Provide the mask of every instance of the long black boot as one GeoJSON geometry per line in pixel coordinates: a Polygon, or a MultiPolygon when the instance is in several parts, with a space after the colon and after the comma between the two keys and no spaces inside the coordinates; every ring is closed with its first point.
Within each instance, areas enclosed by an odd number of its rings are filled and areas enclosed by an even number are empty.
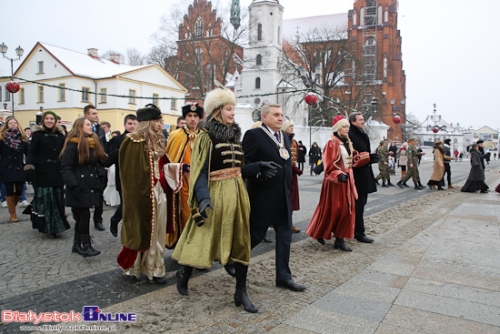
{"type": "Polygon", "coordinates": [[[180,294],[186,296],[188,295],[188,282],[192,272],[193,268],[194,267],[185,266],[181,266],[176,273],[177,279],[177,289],[180,294]]]}
{"type": "Polygon", "coordinates": [[[422,185],[420,181],[419,180],[418,185],[420,189],[425,189],[425,186],[422,185]]]}
{"type": "Polygon", "coordinates": [[[83,250],[81,244],[80,234],[79,229],[78,222],[76,222],[75,224],[74,231],[75,229],[74,237],[74,241],[72,249],[72,253],[77,253],[80,255],[82,255],[83,250]]]}
{"type": "Polygon", "coordinates": [[[402,183],[402,186],[406,187],[410,187],[409,186],[406,182],[406,181],[402,183]]]}
{"type": "Polygon", "coordinates": [[[350,252],[353,250],[349,248],[349,247],[345,245],[344,240],[343,238],[336,238],[335,241],[334,245],[334,249],[339,249],[343,251],[350,252]]]}
{"type": "Polygon", "coordinates": [[[386,184],[385,180],[383,180],[382,183],[382,187],[388,187],[386,184]]]}
{"type": "Polygon", "coordinates": [[[236,290],[234,296],[235,306],[239,307],[239,306],[243,305],[244,310],[251,313],[258,313],[258,308],[253,305],[249,299],[246,290],[246,284],[248,267],[240,263],[235,263],[236,279],[236,290]]]}
{"type": "Polygon", "coordinates": [[[387,186],[392,187],[390,186],[394,186],[395,185],[391,183],[390,179],[388,179],[387,186]]]}
{"type": "Polygon", "coordinates": [[[80,235],[81,240],[82,244],[82,251],[80,254],[84,257],[91,257],[99,255],[101,252],[97,250],[94,249],[91,244],[90,236],[88,235],[80,235]]]}
{"type": "MultiPolygon", "coordinates": [[[[399,183],[398,181],[396,185],[401,188],[403,188],[403,183],[400,179],[399,183]]],[[[406,181],[405,182],[406,184],[406,181]]]]}

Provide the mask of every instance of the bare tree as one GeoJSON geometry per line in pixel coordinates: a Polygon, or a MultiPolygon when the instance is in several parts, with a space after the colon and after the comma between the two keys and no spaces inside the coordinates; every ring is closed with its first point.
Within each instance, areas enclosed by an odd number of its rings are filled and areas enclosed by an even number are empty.
{"type": "Polygon", "coordinates": [[[146,62],[146,57],[141,54],[140,51],[135,48],[128,48],[126,52],[127,52],[127,56],[128,64],[132,66],[137,66],[144,65],[146,62]]]}
{"type": "Polygon", "coordinates": [[[164,44],[158,44],[157,46],[153,47],[149,53],[146,58],[146,62],[149,64],[158,64],[168,72],[172,69],[169,69],[166,60],[171,57],[175,56],[177,51],[169,46],[164,44]]]}

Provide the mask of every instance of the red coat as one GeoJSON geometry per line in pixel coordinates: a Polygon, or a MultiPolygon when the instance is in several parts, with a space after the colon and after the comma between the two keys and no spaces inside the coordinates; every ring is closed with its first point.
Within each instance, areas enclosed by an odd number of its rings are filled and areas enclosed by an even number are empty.
{"type": "Polygon", "coordinates": [[[295,139],[291,139],[291,145],[290,150],[291,148],[292,168],[292,181],[290,187],[290,192],[292,204],[292,211],[299,211],[300,209],[299,189],[298,184],[298,178],[303,172],[297,167],[298,149],[298,144],[295,139]]]}
{"type": "Polygon", "coordinates": [[[355,216],[355,200],[358,198],[351,166],[351,162],[352,154],[347,159],[348,163],[344,164],[342,153],[347,154],[347,150],[340,149],[344,145],[342,141],[333,135],[326,145],[323,152],[323,161],[325,172],[324,178],[320,195],[319,203],[306,230],[307,234],[315,239],[322,238],[328,240],[332,238],[332,233],[337,238],[354,238],[355,216]],[[342,183],[338,181],[339,174],[348,174],[347,183],[342,183]]]}

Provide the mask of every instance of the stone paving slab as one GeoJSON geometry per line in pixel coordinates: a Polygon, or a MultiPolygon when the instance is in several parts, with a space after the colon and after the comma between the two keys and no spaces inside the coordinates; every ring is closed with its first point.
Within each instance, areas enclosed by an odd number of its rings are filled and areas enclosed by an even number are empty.
{"type": "MultiPolygon", "coordinates": [[[[401,290],[396,288],[375,283],[368,282],[362,279],[354,280],[352,279],[338,287],[334,291],[338,294],[342,294],[346,296],[355,297],[362,299],[366,299],[372,301],[376,301],[386,303],[392,303],[397,297],[401,290]]],[[[361,274],[355,277],[363,276],[361,274]]]]}
{"type": "MultiPolygon", "coordinates": [[[[433,334],[437,333],[444,334],[469,334],[473,333],[480,334],[499,334],[499,328],[482,323],[468,320],[458,317],[449,316],[423,310],[394,305],[389,312],[381,325],[389,325],[401,329],[401,333],[424,333],[433,334]]],[[[394,332],[377,331],[376,334],[385,333],[389,334],[394,332]]]]}

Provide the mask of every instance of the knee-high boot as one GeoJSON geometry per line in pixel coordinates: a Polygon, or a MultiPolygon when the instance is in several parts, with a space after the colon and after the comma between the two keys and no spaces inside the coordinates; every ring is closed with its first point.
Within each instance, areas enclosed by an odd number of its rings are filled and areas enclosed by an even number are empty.
{"type": "Polygon", "coordinates": [[[82,254],[83,250],[81,244],[80,232],[79,231],[78,220],[75,224],[74,230],[74,241],[72,249],[72,253],[77,253],[80,255],[84,255],[82,254]]]}
{"type": "Polygon", "coordinates": [[[177,279],[177,288],[178,292],[182,295],[188,295],[188,282],[192,272],[193,268],[194,267],[185,266],[181,266],[176,273],[177,279]]]}
{"type": "Polygon", "coordinates": [[[236,279],[236,290],[234,296],[235,305],[238,307],[241,305],[243,305],[244,310],[251,313],[254,313],[258,312],[258,308],[253,305],[249,299],[247,295],[246,288],[246,284],[248,267],[240,263],[235,263],[236,279]]]}
{"type": "Polygon", "coordinates": [[[10,221],[13,222],[17,222],[19,221],[17,217],[16,211],[16,207],[15,196],[6,196],[6,200],[10,217],[10,221]]]}

